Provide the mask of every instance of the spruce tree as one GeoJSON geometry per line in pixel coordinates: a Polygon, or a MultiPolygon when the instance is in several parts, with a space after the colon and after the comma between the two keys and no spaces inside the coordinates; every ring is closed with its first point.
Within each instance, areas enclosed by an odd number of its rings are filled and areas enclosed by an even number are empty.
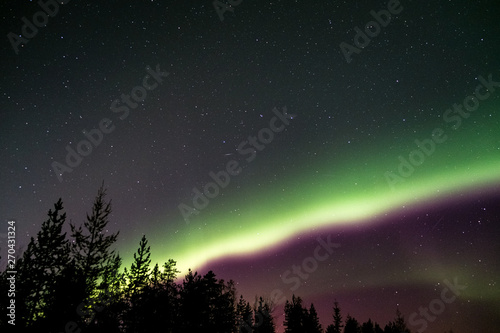
{"type": "Polygon", "coordinates": [[[98,297],[99,293],[97,289],[98,281],[103,278],[110,265],[113,266],[116,262],[115,252],[110,248],[117,240],[118,232],[113,234],[108,234],[107,228],[111,211],[111,202],[106,202],[105,198],[106,194],[106,190],[101,185],[93,204],[92,213],[87,215],[83,225],[78,227],[70,223],[73,241],[71,248],[72,265],[75,271],[73,276],[74,280],[73,284],[74,298],[79,302],[84,302],[85,306],[81,311],[83,320],[87,322],[95,315],[95,310],[92,309],[93,300],[91,299],[98,297]]]}
{"type": "Polygon", "coordinates": [[[127,284],[125,288],[125,296],[129,306],[129,309],[127,309],[123,319],[126,330],[130,332],[145,332],[146,319],[147,315],[145,311],[148,300],[147,298],[148,294],[146,288],[150,282],[149,278],[150,272],[149,266],[151,262],[150,257],[150,248],[147,244],[148,242],[145,235],[143,235],[139,244],[137,252],[133,254],[134,260],[131,265],[130,270],[125,272],[126,276],[127,284]]]}
{"type": "Polygon", "coordinates": [[[338,305],[338,303],[335,299],[333,310],[333,324],[329,325],[327,329],[326,333],[341,333],[342,331],[343,326],[342,321],[342,317],[340,313],[340,309],[338,305]]]}
{"type": "Polygon", "coordinates": [[[245,300],[241,294],[236,309],[238,328],[238,332],[249,332],[249,333],[253,332],[252,327],[254,323],[253,315],[253,311],[251,307],[249,302],[245,301],[245,300]]]}
{"type": "Polygon", "coordinates": [[[256,307],[254,311],[255,315],[254,333],[274,333],[276,328],[274,323],[274,319],[272,315],[272,309],[273,305],[270,301],[262,299],[264,297],[260,297],[258,301],[258,306],[256,303],[256,307]]]}
{"type": "Polygon", "coordinates": [[[204,328],[205,322],[207,321],[206,316],[207,311],[204,296],[202,292],[201,281],[201,276],[196,272],[193,273],[191,269],[189,269],[182,283],[180,291],[180,304],[179,311],[181,331],[184,332],[192,332],[205,331],[204,328]]]}
{"type": "Polygon", "coordinates": [[[305,311],[305,315],[304,332],[311,333],[322,333],[323,330],[318,318],[317,313],[313,304],[311,304],[309,311],[305,311]]]}
{"type": "Polygon", "coordinates": [[[18,324],[23,326],[32,327],[37,321],[36,327],[40,328],[55,323],[52,321],[57,320],[57,314],[52,313],[52,309],[57,306],[56,287],[68,266],[69,258],[69,243],[62,229],[66,219],[66,214],[62,213],[63,209],[62,199],[59,199],[54,205],[54,210],[49,210],[48,215],[48,219],[42,223],[41,229],[37,234],[36,238],[32,237],[27,248],[17,266],[18,272],[18,287],[19,291],[17,295],[18,299],[23,299],[24,306],[18,314],[18,324]]]}
{"type": "Polygon", "coordinates": [[[346,320],[344,329],[344,333],[360,333],[361,328],[357,320],[348,314],[346,320]]]}
{"type": "Polygon", "coordinates": [[[131,295],[138,294],[144,287],[148,285],[149,281],[150,272],[149,266],[151,262],[150,255],[150,246],[147,245],[148,242],[144,234],[141,239],[137,253],[133,253],[134,260],[127,275],[127,294],[131,295]]]}
{"type": "Polygon", "coordinates": [[[398,307],[396,310],[396,317],[394,322],[390,322],[385,326],[384,331],[386,333],[411,333],[409,329],[407,327],[404,318],[401,313],[398,307]]]}
{"type": "Polygon", "coordinates": [[[120,321],[125,310],[126,306],[122,291],[123,283],[122,284],[123,273],[119,272],[122,261],[118,254],[114,254],[106,266],[101,280],[97,288],[98,294],[90,306],[94,309],[92,320],[92,324],[88,326],[89,331],[95,332],[118,333],[121,326],[120,321]]]}
{"type": "Polygon", "coordinates": [[[295,295],[292,295],[292,302],[286,301],[284,310],[285,312],[285,319],[284,323],[285,329],[285,333],[299,333],[303,332],[304,311],[308,311],[302,307],[302,299],[299,297],[295,297],[295,295]]]}
{"type": "Polygon", "coordinates": [[[396,313],[395,324],[395,328],[400,332],[410,333],[410,331],[407,326],[403,315],[401,313],[399,309],[400,308],[397,308],[396,313]]]}
{"type": "Polygon", "coordinates": [[[374,324],[369,317],[368,321],[363,323],[361,327],[361,333],[375,333],[375,329],[374,324]]]}

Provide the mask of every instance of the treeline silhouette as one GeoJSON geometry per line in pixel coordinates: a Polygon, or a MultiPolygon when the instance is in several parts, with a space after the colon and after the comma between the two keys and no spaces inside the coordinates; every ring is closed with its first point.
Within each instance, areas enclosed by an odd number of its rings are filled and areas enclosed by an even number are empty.
{"type": "MultiPolygon", "coordinates": [[[[81,227],[70,224],[70,236],[62,231],[66,218],[61,199],[54,204],[36,237],[32,237],[24,253],[17,259],[15,267],[15,321],[6,316],[11,297],[8,296],[10,269],[5,269],[0,275],[0,305],[4,312],[0,317],[0,331],[21,332],[51,332],[78,333],[82,332],[131,333],[171,333],[178,332],[231,333],[242,332],[271,333],[276,331],[272,302],[262,297],[256,298],[252,305],[241,296],[238,298],[234,282],[218,279],[211,270],[203,276],[189,270],[180,284],[175,283],[178,272],[175,261],[170,259],[160,268],[158,264],[151,268],[150,251],[146,237],[142,237],[130,267],[121,270],[122,259],[112,248],[119,234],[108,234],[107,227],[111,210],[111,201],[106,201],[106,191],[101,185],[90,213],[81,227]]],[[[339,307],[335,301],[332,313],[332,324],[326,328],[326,333],[394,333],[409,332],[403,317],[398,310],[394,322],[389,323],[382,329],[378,324],[370,321],[360,324],[349,314],[344,322],[339,307]]],[[[301,297],[294,297],[284,305],[286,332],[316,333],[324,332],[313,304],[308,308],[304,306],[301,297]]]]}

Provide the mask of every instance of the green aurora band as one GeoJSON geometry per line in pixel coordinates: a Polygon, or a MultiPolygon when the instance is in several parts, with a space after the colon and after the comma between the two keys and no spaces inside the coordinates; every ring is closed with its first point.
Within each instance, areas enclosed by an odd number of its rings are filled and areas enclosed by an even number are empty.
{"type": "MultiPolygon", "coordinates": [[[[286,176],[286,192],[280,187],[268,185],[248,187],[235,195],[213,198],[209,207],[193,218],[189,226],[183,221],[175,221],[178,226],[183,225],[175,237],[166,241],[159,227],[148,235],[152,251],[152,262],[164,263],[169,258],[176,260],[182,276],[190,268],[197,270],[216,260],[236,256],[254,255],[278,246],[295,235],[314,229],[337,226],[347,227],[363,223],[370,223],[391,213],[396,213],[404,207],[416,207],[426,204],[435,204],[441,200],[449,199],[459,194],[500,184],[500,148],[499,117],[494,112],[499,107],[480,105],[481,123],[472,117],[464,120],[462,126],[456,130],[441,121],[425,129],[420,134],[401,141],[400,146],[380,147],[376,152],[368,144],[353,151],[345,152],[342,163],[326,161],[317,165],[313,174],[303,170],[286,176]],[[448,138],[446,142],[437,145],[434,153],[426,158],[423,163],[415,168],[415,172],[392,190],[383,175],[388,170],[396,172],[399,154],[406,157],[416,146],[413,140],[429,138],[434,127],[441,127],[448,138]],[[317,175],[332,174],[333,170],[333,175],[326,178],[317,175]],[[216,200],[224,200],[224,206],[216,200]],[[238,213],[230,212],[238,207],[238,213]]],[[[427,276],[414,277],[419,281],[435,281],[435,272],[428,272],[427,276]]],[[[131,253],[138,248],[134,243],[131,253]]]]}

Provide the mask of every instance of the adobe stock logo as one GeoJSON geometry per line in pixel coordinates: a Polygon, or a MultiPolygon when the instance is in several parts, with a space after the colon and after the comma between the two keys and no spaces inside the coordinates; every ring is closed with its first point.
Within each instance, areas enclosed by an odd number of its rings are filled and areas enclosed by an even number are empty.
{"type": "MultiPolygon", "coordinates": [[[[417,147],[408,154],[408,159],[402,156],[398,156],[399,164],[397,168],[397,172],[387,171],[383,174],[389,186],[394,192],[396,184],[405,182],[416,170],[420,166],[437,150],[438,145],[444,143],[449,137],[442,128],[438,127],[432,130],[430,138],[426,138],[422,140],[416,139],[414,142],[417,147]]],[[[466,96],[461,104],[454,103],[452,107],[444,111],[442,117],[445,123],[453,123],[452,130],[458,130],[462,124],[462,120],[470,117],[471,113],[476,111],[480,106],[480,102],[486,100],[494,93],[496,88],[500,88],[500,82],[494,81],[490,73],[487,79],[480,75],[478,77],[479,84],[476,87],[473,94],[466,96]]]]}
{"type": "MultiPolygon", "coordinates": [[[[113,132],[116,127],[111,119],[104,117],[99,122],[96,128],[89,130],[84,129],[82,133],[87,140],[82,139],[76,144],[75,148],[69,145],[65,146],[67,152],[65,160],[66,164],[55,161],[50,164],[60,183],[63,182],[63,173],[70,173],[81,164],[85,157],[88,157],[103,141],[104,135],[113,132]]],[[[130,115],[130,109],[134,109],[147,98],[148,92],[157,88],[163,81],[163,77],[168,77],[169,72],[161,72],[158,63],[155,71],[147,65],[146,70],[148,74],[143,77],[142,85],[138,85],[132,88],[129,94],[121,94],[120,99],[116,99],[111,103],[110,108],[113,113],[122,113],[118,118],[123,121],[130,115]]]]}
{"type": "Polygon", "coordinates": [[[460,296],[461,292],[468,287],[465,285],[459,285],[456,276],[453,280],[453,284],[452,285],[448,279],[444,280],[444,284],[448,287],[441,290],[440,298],[436,298],[431,301],[427,307],[419,307],[419,313],[413,312],[409,317],[409,324],[413,326],[421,325],[416,332],[421,333],[427,329],[428,325],[428,321],[433,322],[436,320],[437,316],[443,313],[446,307],[446,304],[450,304],[455,301],[458,296],[460,296]]]}
{"type": "MultiPolygon", "coordinates": [[[[281,275],[282,282],[286,284],[293,284],[289,289],[292,291],[296,291],[301,285],[303,280],[307,280],[318,268],[320,262],[324,262],[333,254],[336,249],[341,247],[341,243],[333,243],[331,239],[331,235],[327,235],[326,242],[322,237],[317,237],[316,239],[318,243],[313,252],[313,256],[310,256],[303,259],[301,265],[292,265],[291,270],[284,271],[281,275]]],[[[271,317],[274,307],[286,303],[286,297],[281,289],[277,288],[272,290],[270,294],[270,299],[273,309],[271,309],[271,313],[256,313],[256,322],[253,327],[254,329],[258,327],[263,323],[262,316],[271,317]]],[[[253,332],[252,328],[244,321],[239,325],[239,332],[242,332],[244,328],[249,332],[253,332]]]]}
{"type": "MultiPolygon", "coordinates": [[[[207,207],[211,199],[216,198],[220,193],[221,189],[226,188],[229,184],[232,176],[238,175],[242,172],[242,168],[237,160],[231,160],[226,163],[225,170],[221,170],[216,173],[210,171],[208,175],[214,182],[207,182],[201,190],[196,187],[192,190],[194,194],[192,201],[193,207],[183,203],[179,203],[178,207],[186,223],[190,224],[190,219],[193,214],[198,215],[200,211],[207,207]]],[[[249,163],[256,159],[257,152],[265,149],[266,145],[273,141],[275,133],[282,132],[289,123],[289,120],[294,118],[294,115],[288,115],[286,105],[281,114],[276,107],[272,110],[275,115],[269,122],[269,128],[262,128],[256,136],[249,136],[247,140],[242,141],[237,148],[238,153],[243,156],[250,155],[245,159],[249,163]],[[276,124],[279,120],[281,124],[276,124]]]]}
{"type": "Polygon", "coordinates": [[[48,0],[44,2],[44,0],[39,0],[38,4],[42,9],[41,11],[37,11],[33,16],[31,22],[24,16],[20,19],[23,23],[21,30],[22,34],[16,34],[12,32],[8,32],[7,36],[15,53],[18,54],[20,44],[25,45],[33,38],[38,34],[38,28],[42,28],[46,26],[48,22],[49,16],[53,18],[57,15],[59,11],[59,7],[58,3],[62,5],[70,2],[70,0],[48,0]]]}
{"type": "MultiPolygon", "coordinates": [[[[281,275],[282,282],[286,284],[292,284],[289,289],[292,291],[296,291],[301,285],[303,281],[308,279],[312,273],[313,273],[319,268],[319,262],[324,262],[332,255],[335,249],[341,247],[341,244],[331,242],[331,235],[327,235],[326,241],[319,237],[315,240],[319,243],[314,250],[313,255],[303,259],[301,265],[292,265],[291,270],[284,271],[281,275]]],[[[274,304],[283,304],[286,299],[283,295],[283,291],[279,289],[274,289],[271,293],[270,297],[274,304]]]]}

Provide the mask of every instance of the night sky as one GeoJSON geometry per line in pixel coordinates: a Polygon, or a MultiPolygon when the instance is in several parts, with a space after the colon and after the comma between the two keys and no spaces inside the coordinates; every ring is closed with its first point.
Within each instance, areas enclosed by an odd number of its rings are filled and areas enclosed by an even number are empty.
{"type": "MultiPolygon", "coordinates": [[[[60,196],[71,223],[82,223],[103,180],[114,208],[108,232],[121,231],[115,247],[129,267],[143,233],[150,240],[153,262],[162,263],[173,257],[184,274],[188,268],[204,273],[212,269],[219,278],[236,280],[238,291],[251,302],[256,295],[268,297],[277,291],[290,300],[293,293],[316,305],[324,329],[331,321],[331,309],[336,298],[345,317],[349,313],[361,322],[370,318],[384,325],[394,317],[398,306],[409,323],[411,314],[433,303],[439,314],[427,322],[425,332],[498,332],[500,257],[500,56],[500,5],[495,1],[332,1],[324,2],[231,0],[234,5],[220,16],[211,1],[70,1],[45,9],[52,14],[44,17],[37,1],[7,1],[1,2],[2,29],[0,101],[0,220],[0,244],[3,258],[7,220],[16,219],[19,251],[23,250],[60,196]],[[453,302],[439,303],[446,281],[462,286],[453,302]],[[22,27],[35,18],[40,27],[22,27]],[[333,242],[336,247],[316,247],[333,242]]],[[[277,302],[276,324],[282,331],[282,303],[277,302]]],[[[413,333],[423,327],[421,315],[414,315],[413,333]]]]}

